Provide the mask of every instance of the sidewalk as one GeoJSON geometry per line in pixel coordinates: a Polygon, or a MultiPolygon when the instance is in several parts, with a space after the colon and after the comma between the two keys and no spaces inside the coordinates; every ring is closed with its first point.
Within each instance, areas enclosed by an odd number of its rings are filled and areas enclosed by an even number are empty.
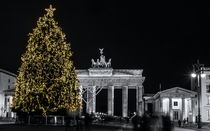
{"type": "Polygon", "coordinates": [[[202,128],[200,129],[194,129],[197,131],[210,131],[210,127],[208,126],[202,126],[202,128]]]}
{"type": "MultiPolygon", "coordinates": [[[[185,129],[191,129],[197,131],[210,131],[210,126],[208,125],[203,125],[201,129],[198,129],[196,124],[188,124],[190,125],[185,125],[183,128],[183,126],[180,128],[185,129]]],[[[175,127],[176,127],[176,126],[175,125],[175,127]]],[[[178,127],[177,126],[177,128],[178,128],[178,127]]]]}
{"type": "Polygon", "coordinates": [[[1,117],[0,121],[0,125],[5,124],[15,124],[15,120],[13,119],[8,119],[4,118],[2,119],[1,117]]]}
{"type": "MultiPolygon", "coordinates": [[[[133,129],[133,125],[131,123],[125,124],[127,123],[113,122],[108,122],[104,123],[95,123],[94,125],[102,126],[111,127],[117,127],[123,129],[131,130],[133,129]]],[[[192,125],[191,125],[179,128],[178,126],[174,126],[174,131],[210,131],[210,126],[208,125],[203,125],[201,129],[198,129],[196,125],[194,124],[192,125]]]]}
{"type": "Polygon", "coordinates": [[[114,122],[105,122],[101,123],[93,123],[93,125],[103,126],[110,127],[118,127],[124,129],[133,129],[133,125],[131,123],[127,123],[126,125],[126,123],[114,122]]]}
{"type": "Polygon", "coordinates": [[[0,125],[3,124],[15,124],[15,122],[10,122],[4,121],[0,121],[0,125]]]}

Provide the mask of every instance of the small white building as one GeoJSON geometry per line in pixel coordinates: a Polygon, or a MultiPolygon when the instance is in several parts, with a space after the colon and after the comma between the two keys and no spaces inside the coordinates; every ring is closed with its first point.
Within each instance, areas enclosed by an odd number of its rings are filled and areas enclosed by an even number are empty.
{"type": "Polygon", "coordinates": [[[12,104],[11,106],[12,101],[12,97],[14,94],[14,87],[16,86],[14,86],[16,78],[16,75],[12,73],[2,69],[0,69],[0,117],[16,117],[14,116],[15,114],[11,112],[11,110],[12,104]],[[10,91],[11,89],[11,93],[10,91]]]}
{"type": "Polygon", "coordinates": [[[167,89],[159,92],[157,93],[152,97],[153,101],[153,112],[156,113],[161,113],[170,116],[171,120],[175,121],[182,120],[186,120],[189,122],[195,122],[196,120],[197,109],[196,106],[197,96],[196,98],[197,93],[193,91],[178,87],[174,87],[174,88],[167,89]]]}

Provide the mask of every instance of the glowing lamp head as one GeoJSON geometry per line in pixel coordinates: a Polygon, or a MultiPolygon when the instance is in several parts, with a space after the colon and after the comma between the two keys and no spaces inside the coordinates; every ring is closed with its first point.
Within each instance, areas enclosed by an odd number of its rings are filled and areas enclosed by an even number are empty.
{"type": "Polygon", "coordinates": [[[191,77],[195,78],[196,77],[196,73],[192,73],[191,76],[191,77]]]}

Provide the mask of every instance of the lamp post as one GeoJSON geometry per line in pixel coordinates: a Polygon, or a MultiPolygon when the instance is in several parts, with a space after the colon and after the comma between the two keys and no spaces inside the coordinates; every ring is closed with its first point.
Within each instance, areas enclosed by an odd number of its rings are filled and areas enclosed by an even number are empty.
{"type": "Polygon", "coordinates": [[[193,73],[190,75],[194,78],[197,78],[196,81],[197,79],[196,83],[197,81],[196,85],[197,95],[198,103],[197,101],[198,105],[198,114],[197,121],[197,125],[199,129],[202,127],[201,122],[201,118],[200,105],[201,85],[201,78],[205,77],[205,74],[203,73],[204,71],[204,64],[200,64],[199,61],[198,59],[196,64],[193,64],[193,73]]]}

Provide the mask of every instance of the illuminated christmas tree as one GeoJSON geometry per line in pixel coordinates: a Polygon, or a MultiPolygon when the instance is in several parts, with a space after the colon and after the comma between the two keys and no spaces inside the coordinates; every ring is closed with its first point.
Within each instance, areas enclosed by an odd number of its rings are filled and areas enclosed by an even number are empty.
{"type": "Polygon", "coordinates": [[[18,74],[16,83],[15,94],[13,101],[14,110],[22,112],[31,113],[40,113],[45,116],[50,113],[57,112],[61,110],[73,111],[78,111],[81,107],[81,96],[78,83],[77,77],[75,72],[75,68],[71,59],[72,55],[70,44],[66,42],[66,38],[64,34],[58,24],[53,17],[55,9],[50,5],[49,9],[44,9],[48,12],[42,17],[40,17],[35,28],[32,33],[29,33],[29,37],[26,52],[22,55],[21,60],[22,62],[18,74]]]}

